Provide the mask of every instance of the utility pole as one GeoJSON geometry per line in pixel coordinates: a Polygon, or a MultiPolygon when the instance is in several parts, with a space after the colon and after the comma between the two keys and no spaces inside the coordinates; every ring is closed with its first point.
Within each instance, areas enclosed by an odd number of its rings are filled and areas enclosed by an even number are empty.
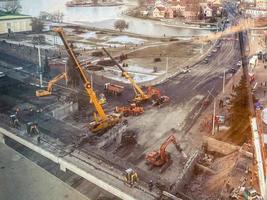
{"type": "Polygon", "coordinates": [[[169,59],[170,58],[166,57],[166,71],[165,78],[167,78],[168,68],[169,63],[169,59]]]}
{"type": "Polygon", "coordinates": [[[212,127],[212,135],[215,135],[215,127],[216,113],[216,97],[209,91],[208,90],[209,96],[210,94],[213,98],[214,103],[213,108],[213,112],[212,127]]]}
{"type": "Polygon", "coordinates": [[[39,67],[40,81],[40,87],[43,87],[42,81],[43,83],[42,76],[42,70],[41,61],[41,57],[40,44],[38,44],[38,53],[39,67]]]}
{"type": "Polygon", "coordinates": [[[91,87],[93,90],[93,79],[92,72],[90,77],[91,81],[91,87]]]}
{"type": "Polygon", "coordinates": [[[223,95],[225,92],[225,84],[226,74],[226,70],[224,70],[223,81],[223,95]]]}
{"type": "Polygon", "coordinates": [[[214,97],[214,101],[213,112],[213,118],[212,131],[212,135],[215,135],[215,127],[216,113],[216,97],[214,97]]]}
{"type": "Polygon", "coordinates": [[[67,83],[68,81],[67,68],[67,61],[66,61],[64,66],[65,74],[66,79],[65,77],[65,80],[66,84],[67,87],[67,83]]]}

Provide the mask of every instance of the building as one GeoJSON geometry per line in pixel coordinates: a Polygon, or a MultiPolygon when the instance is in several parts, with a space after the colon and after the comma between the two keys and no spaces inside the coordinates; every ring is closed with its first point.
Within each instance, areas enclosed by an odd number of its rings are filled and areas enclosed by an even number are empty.
{"type": "Polygon", "coordinates": [[[0,15],[0,34],[8,33],[21,32],[32,31],[32,25],[31,27],[32,19],[30,16],[25,15],[21,15],[17,14],[18,15],[0,15]]]}
{"type": "Polygon", "coordinates": [[[259,9],[267,9],[267,0],[255,0],[256,4],[256,7],[259,9]]]}
{"type": "Polygon", "coordinates": [[[180,3],[181,6],[185,6],[185,8],[184,17],[189,20],[197,19],[200,9],[200,0],[181,0],[180,3]]]}
{"type": "Polygon", "coordinates": [[[165,16],[165,14],[166,8],[162,6],[157,6],[159,7],[155,7],[155,9],[153,11],[153,17],[156,18],[164,18],[165,16]]]}
{"type": "Polygon", "coordinates": [[[174,18],[174,12],[172,8],[167,8],[165,12],[165,18],[169,18],[170,19],[174,18]]]}
{"type": "Polygon", "coordinates": [[[213,17],[213,9],[208,6],[206,6],[203,10],[206,18],[210,18],[213,17]]]}
{"type": "Polygon", "coordinates": [[[175,11],[175,15],[179,17],[180,17],[184,16],[185,10],[185,6],[182,6],[178,4],[178,5],[170,7],[175,11]]]}
{"type": "Polygon", "coordinates": [[[246,9],[245,11],[247,16],[254,18],[266,18],[267,16],[267,8],[266,10],[254,8],[249,8],[251,9],[246,9]]]}

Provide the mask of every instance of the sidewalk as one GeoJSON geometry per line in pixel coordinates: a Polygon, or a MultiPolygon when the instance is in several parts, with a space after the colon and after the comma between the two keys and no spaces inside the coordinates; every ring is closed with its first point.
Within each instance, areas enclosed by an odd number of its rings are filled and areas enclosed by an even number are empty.
{"type": "Polygon", "coordinates": [[[4,144],[0,144],[0,199],[7,200],[61,200],[66,199],[85,200],[89,200],[89,199],[68,185],[52,175],[17,152],[4,144]]]}

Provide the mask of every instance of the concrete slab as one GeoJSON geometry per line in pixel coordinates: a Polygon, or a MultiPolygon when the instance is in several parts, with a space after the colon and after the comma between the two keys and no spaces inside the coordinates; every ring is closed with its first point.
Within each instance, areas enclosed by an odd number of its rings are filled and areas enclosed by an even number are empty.
{"type": "Polygon", "coordinates": [[[0,199],[11,200],[69,200],[73,199],[78,200],[88,200],[88,198],[66,184],[38,166],[33,163],[23,156],[4,144],[0,144],[0,185],[0,199]]]}

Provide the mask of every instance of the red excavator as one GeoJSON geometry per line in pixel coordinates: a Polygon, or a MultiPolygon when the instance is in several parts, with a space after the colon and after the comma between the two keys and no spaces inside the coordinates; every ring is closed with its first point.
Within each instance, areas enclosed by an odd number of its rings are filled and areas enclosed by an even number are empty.
{"type": "Polygon", "coordinates": [[[124,117],[125,115],[125,117],[132,116],[138,116],[144,113],[144,111],[143,107],[138,106],[134,103],[133,103],[131,104],[129,105],[131,106],[116,107],[115,110],[116,113],[122,113],[124,117]]]}
{"type": "Polygon", "coordinates": [[[147,94],[150,98],[152,101],[152,105],[155,106],[161,106],[161,105],[166,103],[170,101],[170,98],[167,96],[161,96],[160,90],[154,87],[150,86],[149,86],[147,90],[147,94]]]}
{"type": "Polygon", "coordinates": [[[184,159],[187,158],[187,157],[183,150],[180,146],[181,145],[177,144],[176,139],[174,135],[170,135],[161,146],[160,149],[160,151],[153,151],[147,154],[145,159],[146,159],[147,164],[149,164],[153,166],[151,167],[155,166],[162,167],[160,171],[161,173],[171,165],[172,161],[170,158],[170,154],[166,152],[166,149],[169,144],[173,143],[178,151],[181,153],[184,159]],[[163,166],[164,165],[166,166],[163,166]]]}

